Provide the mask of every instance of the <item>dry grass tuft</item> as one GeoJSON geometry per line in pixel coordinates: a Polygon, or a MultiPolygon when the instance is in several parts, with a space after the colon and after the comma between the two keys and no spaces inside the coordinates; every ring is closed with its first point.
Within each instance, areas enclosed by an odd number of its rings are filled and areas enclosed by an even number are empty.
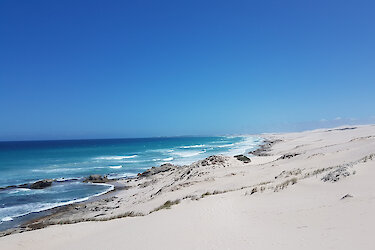
{"type": "Polygon", "coordinates": [[[290,183],[292,185],[293,185],[297,183],[298,179],[295,177],[293,178],[292,178],[288,180],[283,182],[283,183],[276,185],[275,189],[274,187],[274,192],[279,192],[277,191],[282,190],[288,187],[290,183]]]}
{"type": "Polygon", "coordinates": [[[171,201],[169,200],[167,201],[162,205],[156,208],[152,211],[150,213],[158,211],[164,209],[170,209],[171,207],[172,206],[180,203],[180,199],[176,199],[178,200],[171,201]]]}

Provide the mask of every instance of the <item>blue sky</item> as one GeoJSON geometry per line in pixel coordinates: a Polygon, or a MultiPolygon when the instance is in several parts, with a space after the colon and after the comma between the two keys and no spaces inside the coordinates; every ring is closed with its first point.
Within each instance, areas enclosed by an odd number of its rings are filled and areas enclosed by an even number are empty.
{"type": "Polygon", "coordinates": [[[81,1],[20,1],[2,0],[0,7],[0,140],[136,137],[213,134],[254,133],[274,131],[290,131],[353,123],[375,122],[375,14],[375,1],[258,1],[81,1]]]}

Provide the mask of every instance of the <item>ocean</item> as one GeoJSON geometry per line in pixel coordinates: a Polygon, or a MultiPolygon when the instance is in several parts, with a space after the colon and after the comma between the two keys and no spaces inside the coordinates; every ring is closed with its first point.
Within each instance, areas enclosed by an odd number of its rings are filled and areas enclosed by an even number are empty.
{"type": "Polygon", "coordinates": [[[180,165],[186,165],[214,154],[231,155],[242,154],[257,147],[262,142],[262,138],[247,136],[221,136],[219,137],[181,137],[159,138],[125,139],[75,140],[43,141],[0,142],[0,187],[30,183],[43,179],[53,179],[58,180],[51,185],[53,186],[42,189],[14,188],[0,189],[0,229],[8,228],[15,219],[34,213],[43,211],[55,207],[86,200],[92,197],[103,194],[113,189],[113,185],[84,183],[82,179],[92,174],[107,175],[109,179],[122,178],[135,176],[153,166],[159,166],[164,163],[170,163],[180,165]]]}

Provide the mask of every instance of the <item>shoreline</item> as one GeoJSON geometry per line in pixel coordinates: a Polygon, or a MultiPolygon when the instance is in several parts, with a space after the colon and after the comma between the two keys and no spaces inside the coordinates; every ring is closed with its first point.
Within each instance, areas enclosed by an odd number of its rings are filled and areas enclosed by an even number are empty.
{"type": "MultiPolygon", "coordinates": [[[[39,211],[35,211],[25,214],[12,217],[10,221],[3,221],[3,223],[10,223],[14,225],[3,227],[6,229],[0,231],[0,237],[6,235],[6,232],[15,230],[15,231],[34,221],[36,221],[47,216],[50,216],[60,211],[66,209],[63,207],[67,207],[76,204],[81,204],[95,201],[95,200],[104,198],[111,193],[115,191],[115,185],[116,181],[112,181],[111,183],[105,183],[104,185],[108,186],[109,186],[109,189],[100,193],[96,194],[90,196],[61,203],[49,208],[45,208],[39,211]]],[[[96,185],[103,185],[98,183],[90,183],[96,185]]]]}
{"type": "MultiPolygon", "coordinates": [[[[140,178],[145,178],[141,175],[143,174],[151,169],[160,168],[164,165],[167,165],[171,163],[164,163],[160,165],[152,167],[137,175],[133,176],[107,179],[105,182],[86,182],[95,185],[104,185],[113,186],[109,190],[87,197],[63,203],[50,208],[14,217],[11,221],[16,221],[15,225],[9,227],[4,230],[0,230],[0,238],[11,234],[24,232],[42,228],[53,225],[60,224],[69,224],[78,223],[86,221],[95,221],[110,220],[124,217],[143,216],[145,214],[139,213],[134,215],[131,211],[108,219],[95,219],[95,217],[76,221],[69,222],[65,220],[64,222],[55,222],[42,225],[46,219],[61,215],[66,218],[70,211],[74,211],[77,207],[81,205],[85,207],[88,205],[94,205],[99,202],[114,198],[116,193],[128,188],[118,181],[138,180],[140,178]]],[[[264,144],[272,142],[263,136],[255,135],[242,135],[242,137],[257,137],[261,142],[254,147],[252,151],[248,148],[244,148],[244,156],[253,152],[259,152],[266,151],[268,147],[264,147],[264,144]]],[[[85,177],[66,179],[63,177],[62,177],[51,180],[53,182],[63,182],[76,181],[85,182],[90,177],[85,177]],[[64,179],[62,181],[58,179],[64,179]]],[[[28,184],[13,185],[5,187],[1,187],[2,190],[17,188],[20,188],[32,185],[32,183],[26,183],[28,184]]],[[[189,166],[206,159],[202,159],[187,165],[172,165],[178,168],[189,166]]],[[[223,156],[228,157],[234,157],[233,152],[230,155],[228,150],[223,156]]],[[[43,180],[38,180],[33,183],[41,181],[46,181],[47,179],[43,180]]]]}
{"type": "Polygon", "coordinates": [[[8,236],[0,238],[0,246],[11,249],[19,249],[18,243],[31,249],[37,249],[34,238],[47,238],[56,235],[54,242],[43,240],[44,248],[104,248],[110,244],[111,248],[118,248],[124,244],[133,249],[176,249],[214,248],[223,249],[231,248],[242,249],[254,248],[271,249],[275,246],[283,246],[293,249],[316,249],[327,248],[352,249],[356,246],[362,249],[373,249],[371,238],[373,223],[375,219],[372,212],[375,207],[375,192],[372,185],[375,174],[375,125],[364,125],[281,134],[264,134],[265,142],[259,149],[252,150],[253,155],[245,154],[250,160],[240,157],[214,156],[180,167],[168,164],[146,170],[140,176],[125,180],[117,181],[123,186],[123,190],[114,191],[105,197],[100,197],[95,201],[66,206],[53,214],[29,223],[20,235],[18,231],[8,232],[8,236]],[[150,239],[146,241],[141,239],[146,235],[150,239]],[[352,230],[362,233],[353,235],[352,230]],[[80,243],[83,238],[90,240],[80,243]]]}

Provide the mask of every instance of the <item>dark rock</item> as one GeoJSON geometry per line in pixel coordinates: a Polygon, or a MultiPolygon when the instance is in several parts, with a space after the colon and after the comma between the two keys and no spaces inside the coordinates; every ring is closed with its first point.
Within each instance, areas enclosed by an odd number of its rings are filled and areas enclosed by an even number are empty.
{"type": "Polygon", "coordinates": [[[11,186],[1,187],[0,186],[0,190],[3,190],[15,188],[18,186],[15,185],[9,185],[11,186]]]}
{"type": "Polygon", "coordinates": [[[291,154],[286,154],[278,158],[279,159],[289,159],[296,156],[301,155],[298,153],[289,153],[291,154]]]}
{"type": "Polygon", "coordinates": [[[257,187],[254,187],[251,192],[250,195],[251,195],[257,192],[257,190],[258,192],[257,187]]]}
{"type": "Polygon", "coordinates": [[[348,171],[348,167],[346,166],[341,166],[335,170],[330,172],[321,178],[322,181],[327,182],[336,182],[341,179],[341,178],[350,176],[350,172],[348,171]]]}
{"type": "Polygon", "coordinates": [[[157,174],[170,171],[176,169],[177,167],[172,164],[168,163],[164,164],[163,164],[159,167],[153,167],[147,170],[141,174],[139,175],[143,177],[148,177],[157,174]]]}
{"type": "Polygon", "coordinates": [[[192,165],[194,167],[207,166],[216,165],[220,165],[225,166],[226,158],[223,156],[212,155],[212,156],[207,157],[207,158],[197,162],[192,165]]]}
{"type": "Polygon", "coordinates": [[[247,163],[251,162],[251,159],[246,156],[242,155],[237,155],[233,157],[237,158],[236,159],[245,163],[247,163]]]}
{"type": "Polygon", "coordinates": [[[353,130],[358,128],[356,127],[346,127],[342,128],[332,129],[326,130],[326,132],[334,131],[338,131],[353,130]]]}
{"type": "Polygon", "coordinates": [[[45,180],[38,181],[34,183],[33,183],[30,185],[30,189],[41,189],[51,186],[53,182],[53,180],[47,179],[45,180]]]}
{"type": "Polygon", "coordinates": [[[349,194],[347,194],[340,199],[342,200],[348,198],[352,198],[353,196],[349,194]]]}
{"type": "Polygon", "coordinates": [[[107,177],[105,176],[103,176],[95,174],[96,175],[91,175],[84,180],[84,182],[100,183],[104,183],[109,181],[107,177]]]}
{"type": "Polygon", "coordinates": [[[283,140],[265,140],[261,146],[257,149],[253,151],[249,152],[249,154],[251,154],[255,156],[269,156],[270,154],[266,152],[270,151],[272,146],[276,143],[281,141],[283,140]]]}

